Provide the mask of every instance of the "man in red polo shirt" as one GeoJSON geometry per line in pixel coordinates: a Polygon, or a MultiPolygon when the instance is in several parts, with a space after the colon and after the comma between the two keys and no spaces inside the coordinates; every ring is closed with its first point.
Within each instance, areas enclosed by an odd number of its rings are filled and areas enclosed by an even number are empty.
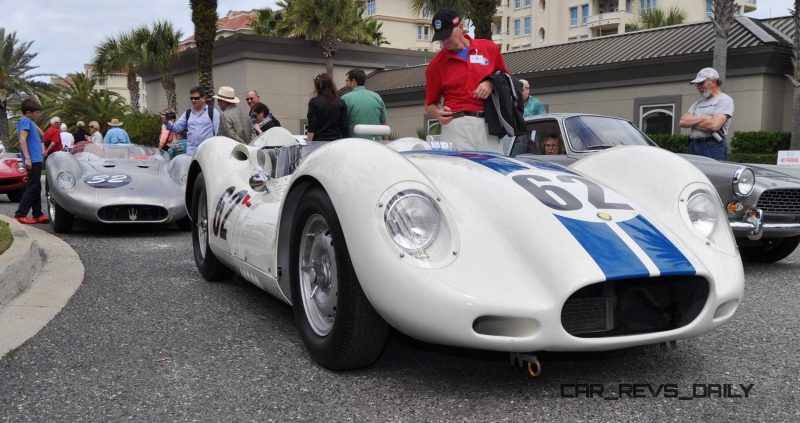
{"type": "Polygon", "coordinates": [[[42,138],[42,141],[45,149],[49,147],[52,142],[57,140],[60,144],[60,130],[61,120],[59,116],[55,116],[50,119],[50,126],[46,129],[42,138]]]}
{"type": "Polygon", "coordinates": [[[482,80],[496,71],[508,72],[498,46],[490,40],[474,39],[467,35],[461,18],[455,11],[448,9],[440,9],[431,20],[434,31],[433,41],[440,41],[442,48],[426,68],[426,111],[429,116],[438,120],[442,126],[442,140],[455,143],[459,150],[473,150],[502,152],[502,146],[497,136],[489,135],[487,125],[484,119],[484,100],[490,96],[494,87],[492,82],[482,80]],[[440,108],[440,102],[443,98],[443,104],[440,108]]]}

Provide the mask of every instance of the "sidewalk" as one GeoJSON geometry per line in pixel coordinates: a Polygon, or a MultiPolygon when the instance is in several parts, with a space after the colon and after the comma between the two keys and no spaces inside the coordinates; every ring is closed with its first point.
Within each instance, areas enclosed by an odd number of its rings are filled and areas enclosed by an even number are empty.
{"type": "Polygon", "coordinates": [[[0,357],[19,346],[45,326],[64,306],[81,284],[84,276],[84,266],[76,252],[66,243],[59,238],[31,225],[23,225],[8,216],[0,215],[0,219],[8,223],[13,234],[14,241],[10,248],[0,256],[0,357]]]}

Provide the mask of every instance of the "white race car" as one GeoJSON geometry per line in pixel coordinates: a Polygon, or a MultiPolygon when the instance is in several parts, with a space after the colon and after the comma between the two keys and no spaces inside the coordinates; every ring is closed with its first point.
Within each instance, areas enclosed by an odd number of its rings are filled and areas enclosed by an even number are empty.
{"type": "Polygon", "coordinates": [[[273,128],[248,146],[220,136],[205,141],[194,155],[187,182],[186,203],[191,217],[194,254],[199,273],[207,280],[227,279],[233,272],[293,306],[297,329],[313,359],[328,369],[349,369],[372,364],[380,355],[390,326],[413,338],[432,343],[515,353],[606,350],[677,340],[703,334],[731,318],[742,300],[744,276],[741,261],[716,190],[696,167],[666,150],[634,146],[613,148],[582,159],[567,167],[532,159],[514,159],[491,153],[431,149],[432,143],[410,138],[384,144],[359,138],[302,145],[283,128],[273,128]]]}

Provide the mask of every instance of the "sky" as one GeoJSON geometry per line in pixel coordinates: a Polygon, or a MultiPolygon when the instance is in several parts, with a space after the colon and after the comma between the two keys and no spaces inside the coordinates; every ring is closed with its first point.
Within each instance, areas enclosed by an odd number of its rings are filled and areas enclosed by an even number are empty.
{"type": "MultiPolygon", "coordinates": [[[[12,0],[0,0],[0,27],[4,27],[7,33],[16,30],[18,40],[34,42],[29,50],[39,54],[32,62],[37,68],[32,73],[56,74],[62,76],[72,72],[84,72],[84,64],[91,62],[96,46],[107,38],[116,36],[140,25],[151,25],[154,20],[169,20],[184,33],[184,38],[194,33],[190,8],[188,0],[12,0]]],[[[793,0],[757,0],[758,11],[747,15],[759,18],[782,16],[788,15],[788,9],[793,8],[793,0]]],[[[275,8],[276,0],[218,0],[218,15],[223,16],[230,10],[248,10],[268,7],[275,8]]],[[[50,78],[36,78],[46,81],[50,78]]]]}

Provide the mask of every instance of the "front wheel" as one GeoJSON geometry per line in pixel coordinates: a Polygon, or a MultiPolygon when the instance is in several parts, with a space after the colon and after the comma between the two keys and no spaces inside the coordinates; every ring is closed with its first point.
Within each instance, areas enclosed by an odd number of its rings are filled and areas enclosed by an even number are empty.
{"type": "Polygon", "coordinates": [[[22,189],[7,192],[8,199],[12,202],[19,202],[21,199],[24,192],[24,188],[22,189]]]}
{"type": "Polygon", "coordinates": [[[64,209],[58,204],[52,196],[49,189],[46,185],[46,197],[48,214],[54,233],[67,233],[71,231],[74,223],[74,215],[64,209]]]}
{"type": "Polygon", "coordinates": [[[766,263],[773,263],[781,260],[789,256],[797,247],[800,243],[800,235],[791,237],[765,240],[764,245],[757,247],[747,247],[739,249],[741,256],[746,260],[751,262],[766,263]]]}
{"type": "Polygon", "coordinates": [[[197,268],[202,277],[208,281],[219,281],[227,279],[231,277],[232,271],[219,261],[211,250],[208,241],[209,234],[207,196],[203,174],[199,173],[196,178],[192,193],[190,214],[192,223],[192,236],[194,257],[197,268]]]}
{"type": "Polygon", "coordinates": [[[328,196],[321,188],[313,187],[301,197],[295,217],[290,248],[292,304],[296,325],[306,347],[314,359],[323,366],[332,370],[349,370],[370,365],[379,357],[388,336],[388,326],[371,305],[362,290],[351,262],[338,217],[328,196]]]}

